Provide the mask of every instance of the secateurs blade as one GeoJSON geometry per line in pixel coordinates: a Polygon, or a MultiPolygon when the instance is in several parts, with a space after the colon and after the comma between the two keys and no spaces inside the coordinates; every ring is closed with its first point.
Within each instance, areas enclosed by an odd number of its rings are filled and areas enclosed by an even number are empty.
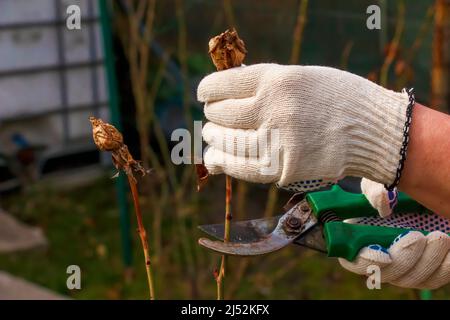
{"type": "MultiPolygon", "coordinates": [[[[234,223],[231,228],[231,241],[226,243],[219,241],[214,241],[204,238],[200,239],[199,243],[204,246],[215,251],[232,255],[249,256],[266,254],[281,249],[294,241],[299,235],[313,227],[317,224],[317,220],[311,213],[311,208],[309,207],[303,194],[297,194],[287,203],[292,207],[284,214],[273,218],[252,220],[234,223]]],[[[201,230],[217,238],[223,235],[223,225],[212,225],[200,226],[201,230]]]]}
{"type": "MultiPolygon", "coordinates": [[[[340,257],[352,261],[362,247],[375,243],[386,247],[399,235],[407,230],[402,228],[346,223],[345,219],[376,216],[377,212],[370,204],[364,195],[346,192],[336,185],[329,190],[295,194],[286,205],[284,213],[276,217],[236,222],[232,223],[229,242],[215,241],[204,238],[199,239],[199,244],[214,251],[224,254],[242,256],[252,256],[265,254],[276,251],[292,243],[307,247],[317,251],[323,252],[332,257],[340,257]]],[[[399,193],[398,203],[393,213],[415,212],[425,214],[429,213],[422,206],[403,193],[399,193]]],[[[198,228],[216,239],[223,239],[224,224],[202,225],[198,228]]]]}

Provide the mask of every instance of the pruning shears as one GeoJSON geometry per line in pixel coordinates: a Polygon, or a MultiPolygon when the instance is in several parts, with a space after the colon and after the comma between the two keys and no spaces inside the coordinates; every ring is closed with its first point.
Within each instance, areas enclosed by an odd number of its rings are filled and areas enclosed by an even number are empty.
{"type": "MultiPolygon", "coordinates": [[[[387,247],[401,234],[410,230],[401,228],[345,223],[344,219],[377,216],[377,212],[370,204],[363,194],[345,192],[340,186],[336,185],[329,190],[306,193],[295,193],[284,207],[285,213],[274,217],[234,222],[231,225],[230,241],[215,241],[205,238],[199,239],[199,244],[214,251],[224,254],[242,256],[253,256],[265,254],[278,250],[292,243],[325,253],[330,257],[342,257],[352,262],[362,248],[371,244],[378,244],[387,247]]],[[[405,194],[399,192],[397,205],[393,213],[430,213],[426,209],[405,194]]],[[[217,239],[223,239],[224,229],[224,224],[198,226],[202,231],[217,239]]]]}

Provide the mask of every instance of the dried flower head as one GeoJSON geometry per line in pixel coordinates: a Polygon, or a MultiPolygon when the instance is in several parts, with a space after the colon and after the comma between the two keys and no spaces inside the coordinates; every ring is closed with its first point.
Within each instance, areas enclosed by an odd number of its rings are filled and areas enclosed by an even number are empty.
{"type": "Polygon", "coordinates": [[[239,66],[241,65],[246,55],[247,51],[244,43],[242,39],[240,39],[235,29],[227,30],[219,35],[212,38],[209,42],[209,53],[211,57],[214,64],[219,71],[239,66]]]}
{"type": "Polygon", "coordinates": [[[114,177],[122,170],[136,182],[133,172],[138,172],[143,176],[150,171],[143,168],[140,161],[134,160],[127,147],[124,143],[122,134],[112,125],[104,122],[100,119],[91,116],[89,119],[92,125],[93,139],[99,150],[106,151],[110,151],[112,155],[112,161],[117,170],[119,171],[114,177]]]}
{"type": "Polygon", "coordinates": [[[104,122],[100,119],[94,117],[90,117],[89,119],[92,125],[93,140],[99,149],[103,151],[113,151],[119,149],[123,144],[123,137],[121,133],[112,125],[104,122]]]}

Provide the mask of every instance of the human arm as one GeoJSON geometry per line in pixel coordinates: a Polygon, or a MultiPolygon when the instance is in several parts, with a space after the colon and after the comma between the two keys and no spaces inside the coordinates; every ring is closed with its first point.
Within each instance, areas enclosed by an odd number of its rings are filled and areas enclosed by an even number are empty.
{"type": "Polygon", "coordinates": [[[400,180],[399,189],[409,195],[424,206],[441,215],[450,218],[450,116],[426,107],[417,103],[414,108],[410,133],[410,138],[407,156],[404,169],[400,180]]]}

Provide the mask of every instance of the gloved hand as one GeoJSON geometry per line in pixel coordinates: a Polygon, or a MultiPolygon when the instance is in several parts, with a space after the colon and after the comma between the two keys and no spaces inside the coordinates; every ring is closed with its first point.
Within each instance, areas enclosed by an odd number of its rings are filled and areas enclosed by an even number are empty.
{"type": "Polygon", "coordinates": [[[261,183],[276,182],[279,186],[296,191],[310,191],[331,183],[345,176],[365,177],[384,184],[389,184],[393,182],[400,158],[399,152],[402,142],[408,97],[406,93],[397,93],[383,88],[359,76],[332,68],[315,66],[285,66],[274,64],[257,64],[213,73],[202,80],[198,88],[198,100],[205,103],[204,113],[209,121],[204,127],[202,135],[209,146],[204,156],[204,163],[211,174],[225,173],[239,179],[261,183]],[[273,129],[278,129],[279,141],[257,146],[256,141],[273,129]],[[280,164],[274,170],[263,170],[270,164],[274,151],[279,151],[280,164]],[[235,154],[241,147],[245,150],[239,154],[235,154]]]}
{"type": "Polygon", "coordinates": [[[381,282],[390,283],[397,286],[409,288],[430,289],[438,288],[450,282],[450,237],[445,233],[450,233],[450,221],[435,214],[423,215],[413,214],[399,214],[391,215],[397,201],[398,194],[397,190],[387,191],[382,184],[362,178],[361,187],[363,193],[374,208],[378,210],[381,218],[377,217],[350,219],[345,222],[351,223],[366,224],[429,231],[430,233],[426,236],[417,231],[412,231],[398,237],[388,249],[376,244],[361,249],[356,259],[352,263],[344,259],[339,259],[340,264],[346,269],[358,274],[367,275],[367,268],[371,265],[376,265],[380,268],[381,276],[381,282]]]}
{"type": "Polygon", "coordinates": [[[372,265],[377,265],[380,269],[381,283],[389,283],[401,287],[423,289],[436,289],[450,282],[450,237],[446,234],[440,231],[433,231],[426,236],[418,231],[411,231],[398,237],[389,248],[384,248],[377,244],[371,245],[362,249],[354,261],[350,262],[340,257],[339,260],[340,264],[346,269],[352,272],[363,275],[367,275],[368,267],[372,265]]]}

